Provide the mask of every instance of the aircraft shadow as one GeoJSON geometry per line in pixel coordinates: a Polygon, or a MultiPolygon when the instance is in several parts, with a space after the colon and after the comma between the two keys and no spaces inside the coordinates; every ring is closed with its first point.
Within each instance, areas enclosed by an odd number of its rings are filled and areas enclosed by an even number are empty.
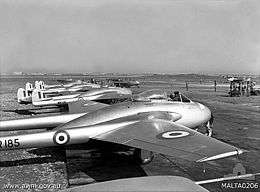
{"type": "Polygon", "coordinates": [[[82,173],[98,182],[124,178],[145,176],[147,175],[141,166],[141,165],[136,162],[133,157],[133,151],[129,150],[129,148],[121,145],[109,143],[109,142],[91,140],[84,145],[77,146],[73,146],[71,151],[69,148],[66,152],[67,156],[67,166],[68,174],[69,178],[74,178],[82,173]]]}
{"type": "Polygon", "coordinates": [[[147,175],[143,168],[133,160],[131,154],[125,153],[111,153],[109,154],[104,154],[92,155],[91,157],[81,158],[70,158],[66,161],[68,162],[67,167],[69,177],[74,178],[79,173],[83,173],[98,182],[111,180],[124,178],[135,177],[145,176],[147,175]]]}
{"type": "MultiPolygon", "coordinates": [[[[142,166],[135,162],[132,155],[132,151],[122,150],[119,146],[119,150],[116,150],[115,149],[115,145],[110,145],[105,142],[89,142],[88,144],[82,145],[76,145],[68,148],[52,147],[39,149],[35,149],[27,151],[29,153],[38,156],[34,157],[28,157],[25,159],[14,160],[0,161],[0,167],[12,167],[24,165],[28,165],[48,163],[64,162],[67,169],[67,176],[70,183],[74,185],[81,184],[85,184],[93,182],[98,182],[111,180],[124,178],[135,177],[147,176],[146,172],[143,170],[142,166]]],[[[118,145],[116,148],[118,149],[118,145]]]]}

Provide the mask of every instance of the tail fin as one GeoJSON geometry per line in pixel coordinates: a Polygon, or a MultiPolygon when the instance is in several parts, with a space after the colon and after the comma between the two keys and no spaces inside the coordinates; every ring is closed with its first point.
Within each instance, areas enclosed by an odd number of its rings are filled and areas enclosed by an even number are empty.
{"type": "Polygon", "coordinates": [[[45,86],[45,85],[44,81],[39,81],[39,85],[40,83],[44,88],[45,86]]]}
{"type": "Polygon", "coordinates": [[[39,89],[39,81],[35,81],[35,89],[39,89]]]}
{"type": "Polygon", "coordinates": [[[39,83],[39,81],[35,81],[34,85],[35,87],[36,89],[36,87],[39,83]]]}
{"type": "Polygon", "coordinates": [[[25,86],[25,90],[33,90],[33,85],[31,83],[27,82],[25,86]]]}
{"type": "Polygon", "coordinates": [[[43,92],[44,91],[42,91],[38,89],[34,89],[32,93],[32,102],[36,102],[41,101],[45,98],[45,96],[43,92]]]}
{"type": "Polygon", "coordinates": [[[24,98],[26,97],[26,90],[23,88],[19,88],[17,92],[17,97],[18,103],[22,103],[24,98]]]}
{"type": "Polygon", "coordinates": [[[32,93],[33,89],[34,89],[32,84],[28,82],[27,81],[25,89],[26,93],[26,97],[31,97],[32,95],[32,93]]]}
{"type": "Polygon", "coordinates": [[[45,86],[44,87],[44,82],[42,81],[35,81],[35,88],[39,90],[43,90],[45,86]]]}

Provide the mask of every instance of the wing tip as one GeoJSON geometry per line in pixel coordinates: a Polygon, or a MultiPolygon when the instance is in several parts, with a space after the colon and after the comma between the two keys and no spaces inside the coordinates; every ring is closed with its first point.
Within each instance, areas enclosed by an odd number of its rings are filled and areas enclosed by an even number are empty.
{"type": "Polygon", "coordinates": [[[246,150],[238,149],[234,150],[236,151],[232,151],[224,153],[223,153],[213,156],[209,157],[205,157],[196,161],[197,162],[199,163],[209,161],[215,160],[228,157],[236,155],[239,155],[245,152],[247,152],[246,150]]]}

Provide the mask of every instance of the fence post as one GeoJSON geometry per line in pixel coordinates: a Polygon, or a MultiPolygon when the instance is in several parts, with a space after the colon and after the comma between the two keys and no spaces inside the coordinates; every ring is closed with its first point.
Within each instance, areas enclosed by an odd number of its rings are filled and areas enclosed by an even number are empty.
{"type": "Polygon", "coordinates": [[[218,81],[214,80],[214,89],[215,93],[217,89],[217,82],[218,81]]]}

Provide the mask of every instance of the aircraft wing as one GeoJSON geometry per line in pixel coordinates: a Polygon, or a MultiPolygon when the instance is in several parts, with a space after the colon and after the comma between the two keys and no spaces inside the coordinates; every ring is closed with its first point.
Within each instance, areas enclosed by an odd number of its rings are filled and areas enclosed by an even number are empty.
{"type": "Polygon", "coordinates": [[[134,192],[132,191],[145,192],[149,191],[158,192],[164,191],[167,192],[208,192],[208,190],[194,183],[195,182],[183,177],[175,176],[148,176],[144,177],[137,177],[124,179],[120,179],[109,181],[95,183],[62,190],[61,192],[84,192],[91,191],[102,192],[109,191],[120,192],[118,191],[125,192],[134,192]]]}
{"type": "Polygon", "coordinates": [[[238,154],[242,151],[235,147],[199,133],[188,128],[169,121],[170,116],[157,114],[154,119],[149,113],[145,114],[140,114],[135,117],[125,119],[124,121],[117,120],[96,125],[70,128],[68,128],[61,126],[58,130],[54,130],[28,134],[20,134],[0,137],[0,150],[8,150],[24,148],[38,148],[54,146],[61,146],[75,144],[85,143],[90,139],[101,140],[147,150],[167,155],[188,159],[188,160],[200,162],[217,159],[238,154]]]}
{"type": "Polygon", "coordinates": [[[160,119],[154,119],[152,120],[147,120],[128,125],[123,128],[95,136],[94,139],[116,143],[126,145],[132,147],[143,149],[167,155],[187,159],[193,161],[202,162],[226,157],[242,153],[242,151],[230,145],[217,140],[211,137],[206,136],[191,129],[173,122],[167,121],[160,119]]]}

